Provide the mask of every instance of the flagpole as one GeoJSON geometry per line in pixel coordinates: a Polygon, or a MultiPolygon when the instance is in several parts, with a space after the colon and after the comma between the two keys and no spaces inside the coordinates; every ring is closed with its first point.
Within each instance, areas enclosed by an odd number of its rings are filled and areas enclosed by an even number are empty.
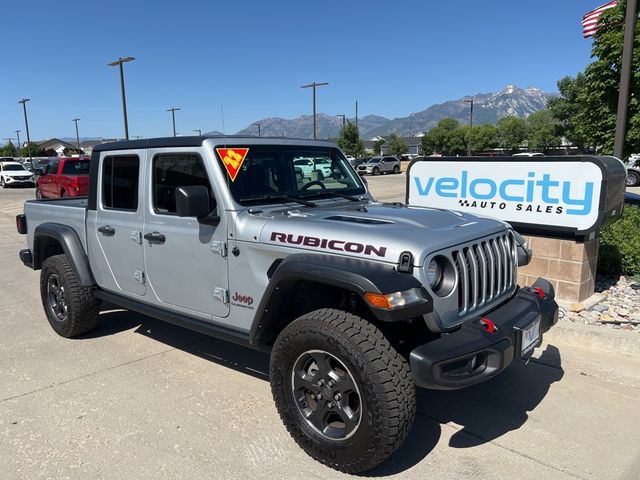
{"type": "Polygon", "coordinates": [[[627,7],[625,17],[624,42],[621,67],[621,72],[618,104],[614,148],[614,156],[622,160],[623,155],[629,92],[630,82],[630,76],[632,67],[633,45],[635,34],[637,0],[627,0],[627,7]]]}

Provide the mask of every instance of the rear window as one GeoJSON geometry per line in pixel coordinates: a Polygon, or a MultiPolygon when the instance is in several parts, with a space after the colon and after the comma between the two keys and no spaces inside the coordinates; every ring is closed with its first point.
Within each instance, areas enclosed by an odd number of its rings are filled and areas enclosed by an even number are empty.
{"type": "Polygon", "coordinates": [[[66,160],[64,163],[62,174],[73,175],[88,175],[90,167],[90,160],[66,160]]]}
{"type": "Polygon", "coordinates": [[[102,204],[105,209],[113,209],[133,211],[137,210],[138,203],[139,159],[137,156],[119,156],[115,157],[105,157],[102,169],[102,204]]]}

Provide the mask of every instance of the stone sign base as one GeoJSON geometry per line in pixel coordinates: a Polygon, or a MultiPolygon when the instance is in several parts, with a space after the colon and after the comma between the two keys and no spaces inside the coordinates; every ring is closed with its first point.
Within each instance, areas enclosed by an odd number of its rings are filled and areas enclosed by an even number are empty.
{"type": "Polygon", "coordinates": [[[556,298],[561,301],[574,303],[581,302],[590,297],[594,292],[599,242],[598,238],[582,242],[577,242],[573,240],[563,240],[537,236],[525,236],[526,239],[533,251],[533,256],[529,265],[519,268],[518,277],[519,286],[532,285],[539,276],[545,278],[553,284],[556,292],[556,298]]]}

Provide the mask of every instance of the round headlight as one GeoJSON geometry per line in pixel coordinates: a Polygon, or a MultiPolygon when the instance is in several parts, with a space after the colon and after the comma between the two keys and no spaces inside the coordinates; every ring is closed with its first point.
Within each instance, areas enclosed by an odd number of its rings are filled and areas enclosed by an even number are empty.
{"type": "Polygon", "coordinates": [[[426,277],[429,287],[433,289],[439,284],[442,279],[442,267],[439,261],[434,258],[430,262],[427,268],[426,273],[426,277]]]}

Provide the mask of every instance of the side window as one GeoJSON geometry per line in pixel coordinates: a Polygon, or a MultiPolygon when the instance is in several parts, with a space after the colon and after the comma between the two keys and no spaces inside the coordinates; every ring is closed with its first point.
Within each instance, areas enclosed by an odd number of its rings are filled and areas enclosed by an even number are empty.
{"type": "Polygon", "coordinates": [[[209,182],[207,174],[200,156],[193,154],[159,154],[154,157],[153,162],[153,208],[156,213],[174,215],[176,214],[176,206],[175,191],[177,187],[194,186],[204,186],[208,189],[210,197],[213,201],[213,192],[209,182]]]}
{"type": "Polygon", "coordinates": [[[59,163],[58,161],[53,161],[48,164],[48,168],[47,173],[50,174],[57,174],[59,163]]]}
{"type": "Polygon", "coordinates": [[[113,156],[104,158],[102,170],[102,206],[106,209],[113,209],[131,211],[136,211],[138,207],[139,158],[136,156],[113,156]]]}

